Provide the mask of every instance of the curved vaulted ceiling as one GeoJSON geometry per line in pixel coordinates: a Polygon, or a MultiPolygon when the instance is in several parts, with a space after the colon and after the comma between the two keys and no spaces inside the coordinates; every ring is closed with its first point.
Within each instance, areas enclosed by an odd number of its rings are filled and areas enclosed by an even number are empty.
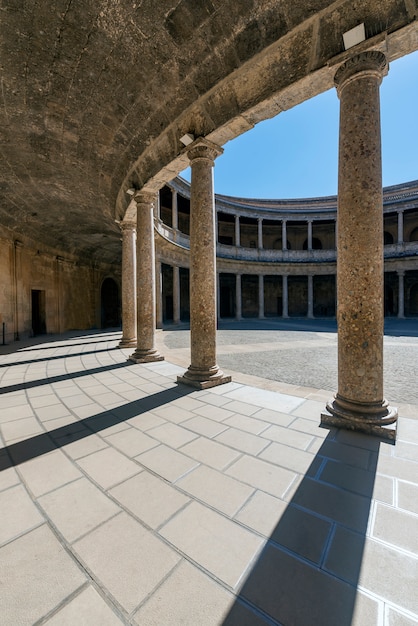
{"type": "Polygon", "coordinates": [[[1,136],[0,155],[0,222],[18,234],[23,233],[59,250],[75,254],[86,260],[120,261],[120,233],[114,219],[121,219],[129,201],[126,190],[133,186],[154,191],[188,165],[179,138],[186,132],[205,136],[221,145],[260,122],[332,86],[336,67],[345,57],[342,34],[364,21],[367,40],[359,46],[384,49],[391,60],[418,48],[417,0],[157,0],[1,0],[0,5],[1,136]]]}

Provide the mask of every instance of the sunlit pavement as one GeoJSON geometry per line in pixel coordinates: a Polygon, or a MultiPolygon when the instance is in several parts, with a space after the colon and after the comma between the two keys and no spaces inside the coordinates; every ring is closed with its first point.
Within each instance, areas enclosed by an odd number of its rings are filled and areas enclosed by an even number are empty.
{"type": "MultiPolygon", "coordinates": [[[[193,391],[174,382],[188,364],[187,330],[158,331],[157,342],[167,361],[140,366],[126,361],[129,351],[117,348],[121,332],[74,333],[32,341],[24,348],[18,344],[0,349],[0,623],[5,626],[29,624],[108,625],[115,624],[212,626],[216,625],[259,626],[266,624],[340,626],[404,626],[418,623],[418,416],[416,396],[416,369],[407,367],[418,345],[416,337],[386,337],[386,365],[392,354],[397,370],[385,384],[386,396],[400,408],[397,446],[361,435],[319,428],[319,414],[330,397],[335,373],[335,335],[331,329],[286,329],[281,337],[244,334],[245,325],[225,324],[219,332],[219,362],[228,374],[232,369],[234,382],[204,391],[193,391]],[[318,377],[306,378],[314,363],[318,377]]],[[[268,334],[268,322],[260,331],[268,334]]]]}

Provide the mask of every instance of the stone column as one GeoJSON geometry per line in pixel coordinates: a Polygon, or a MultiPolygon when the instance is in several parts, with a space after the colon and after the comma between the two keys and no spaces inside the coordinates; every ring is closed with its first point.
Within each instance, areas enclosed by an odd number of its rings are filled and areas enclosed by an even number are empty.
{"type": "Polygon", "coordinates": [[[309,219],[307,223],[308,225],[308,231],[307,244],[307,248],[310,252],[312,249],[312,221],[310,220],[309,219]]]}
{"type": "Polygon", "coordinates": [[[404,304],[404,276],[405,272],[399,269],[398,274],[398,318],[402,319],[405,317],[404,304]]]}
{"type": "Polygon", "coordinates": [[[265,316],[264,311],[264,277],[263,275],[259,275],[258,296],[259,311],[258,316],[259,319],[264,319],[265,316]]]}
{"type": "Polygon", "coordinates": [[[179,230],[178,229],[178,198],[177,191],[173,189],[172,190],[172,229],[175,231],[179,230]]]}
{"type": "Polygon", "coordinates": [[[240,222],[239,215],[235,215],[235,246],[239,247],[241,245],[240,242],[240,222]]]}
{"type": "Polygon", "coordinates": [[[321,416],[322,424],[360,431],[390,439],[395,439],[397,411],[389,406],[383,395],[383,210],[381,156],[379,85],[387,70],[386,56],[377,50],[353,56],[339,68],[334,78],[340,101],[340,122],[339,155],[337,268],[338,376],[338,391],[321,416]]]}
{"type": "Polygon", "coordinates": [[[399,211],[398,212],[398,242],[399,244],[403,243],[404,239],[403,226],[403,211],[401,210],[399,211]]]}
{"type": "Polygon", "coordinates": [[[313,312],[313,277],[312,275],[308,275],[308,311],[307,316],[310,320],[314,317],[313,312]]]}
{"type": "Polygon", "coordinates": [[[164,359],[155,348],[155,332],[156,322],[155,299],[155,262],[154,239],[153,206],[155,196],[147,192],[137,192],[134,197],[137,204],[137,243],[136,247],[137,269],[137,346],[135,351],[128,359],[137,363],[159,361],[164,359]]]}
{"type": "Polygon", "coordinates": [[[262,225],[263,221],[262,218],[258,218],[258,247],[259,249],[263,249],[263,229],[262,225]]]}
{"type": "Polygon", "coordinates": [[[20,341],[20,336],[19,332],[20,326],[20,303],[21,281],[22,264],[21,259],[21,254],[23,245],[21,241],[15,239],[13,250],[13,293],[14,315],[14,341],[20,341]]]}
{"type": "Polygon", "coordinates": [[[159,329],[163,328],[163,314],[162,291],[162,268],[160,260],[156,260],[155,268],[155,286],[156,308],[156,328],[159,329]]]}
{"type": "Polygon", "coordinates": [[[180,272],[178,266],[173,266],[173,324],[180,324],[180,272]]]}
{"type": "Polygon", "coordinates": [[[136,227],[135,222],[129,220],[120,222],[120,226],[122,233],[122,333],[122,338],[119,344],[120,348],[134,347],[137,345],[136,328],[136,227]]]}
{"type": "Polygon", "coordinates": [[[190,228],[190,323],[191,345],[191,364],[183,376],[177,378],[178,382],[190,385],[201,389],[229,382],[231,377],[225,376],[216,363],[216,256],[215,221],[215,210],[213,180],[214,160],[223,150],[206,139],[197,139],[188,150],[191,168],[191,205],[190,228]]]}
{"type": "Polygon", "coordinates": [[[282,279],[282,316],[283,318],[287,318],[289,317],[288,312],[288,276],[283,274],[282,279]]]}
{"type": "Polygon", "coordinates": [[[287,250],[287,224],[286,220],[283,220],[282,223],[282,249],[283,251],[287,250]]]}
{"type": "Polygon", "coordinates": [[[236,274],[236,314],[235,316],[237,321],[240,321],[242,318],[242,295],[241,280],[241,276],[240,274],[236,274]]]}

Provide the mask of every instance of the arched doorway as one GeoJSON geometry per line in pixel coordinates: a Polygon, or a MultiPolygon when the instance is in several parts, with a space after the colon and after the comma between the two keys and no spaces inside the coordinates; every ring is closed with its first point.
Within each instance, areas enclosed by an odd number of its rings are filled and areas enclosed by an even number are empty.
{"type": "Polygon", "coordinates": [[[120,309],[119,288],[116,282],[111,278],[107,278],[102,282],[101,293],[101,328],[120,327],[120,309]]]}

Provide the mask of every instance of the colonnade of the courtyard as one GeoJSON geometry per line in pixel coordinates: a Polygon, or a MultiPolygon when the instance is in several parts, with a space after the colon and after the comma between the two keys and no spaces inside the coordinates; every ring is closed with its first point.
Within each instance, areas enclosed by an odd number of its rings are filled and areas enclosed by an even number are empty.
{"type": "MultiPolygon", "coordinates": [[[[322,424],[358,430],[394,439],[397,410],[389,407],[383,395],[383,320],[384,276],[383,257],[384,231],[381,159],[379,85],[387,70],[387,62],[384,53],[373,51],[358,54],[345,61],[336,72],[335,83],[340,100],[340,139],[338,204],[336,233],[338,256],[337,270],[338,370],[338,391],[322,414],[322,424]]],[[[190,237],[189,254],[190,276],[189,296],[190,302],[191,364],[177,382],[203,388],[232,380],[220,370],[216,362],[216,323],[219,312],[220,282],[217,278],[215,222],[215,198],[213,186],[213,165],[222,149],[204,138],[198,138],[187,149],[192,172],[190,190],[190,237]]],[[[137,258],[136,299],[137,338],[136,349],[130,359],[138,363],[163,358],[154,348],[154,336],[158,315],[162,311],[160,296],[163,282],[161,274],[156,280],[153,205],[156,199],[150,192],[134,191],[134,200],[137,205],[137,258]]],[[[180,321],[180,267],[173,265],[173,321],[180,321]]],[[[307,274],[307,317],[314,317],[314,272],[307,274]]],[[[258,317],[265,317],[265,275],[260,273],[258,277],[258,317]]],[[[235,277],[236,318],[242,317],[242,274],[238,272],[235,277]]],[[[286,272],[282,277],[282,317],[289,315],[289,282],[286,272]]],[[[314,248],[313,220],[307,219],[307,253],[314,248]]],[[[172,228],[178,231],[177,193],[172,193],[172,228]]],[[[257,250],[263,249],[263,218],[257,217],[257,250]]],[[[234,216],[234,243],[237,248],[241,242],[240,218],[234,216]]],[[[122,271],[130,276],[121,283],[126,292],[126,284],[135,280],[131,266],[125,260],[122,271]]],[[[288,250],[287,221],[282,220],[282,251],[288,250]]],[[[398,239],[403,239],[403,220],[398,213],[398,239]]],[[[403,273],[397,275],[399,288],[403,288],[403,273]]],[[[398,295],[402,316],[404,298],[398,295]]],[[[125,306],[130,299],[122,296],[125,306]]]]}

